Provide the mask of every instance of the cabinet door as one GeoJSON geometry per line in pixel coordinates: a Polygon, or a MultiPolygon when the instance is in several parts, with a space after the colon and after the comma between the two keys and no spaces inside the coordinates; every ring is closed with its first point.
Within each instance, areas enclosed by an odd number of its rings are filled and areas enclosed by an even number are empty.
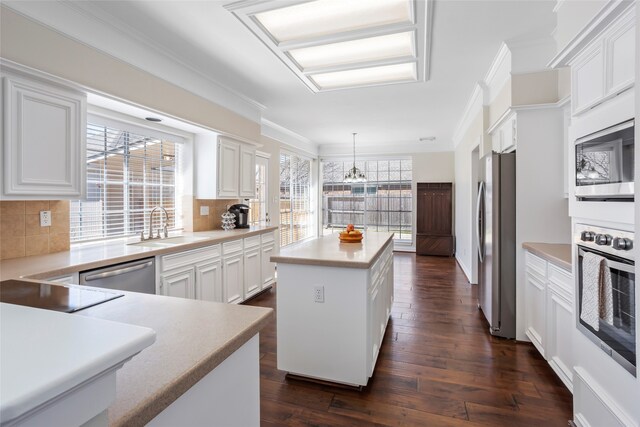
{"type": "Polygon", "coordinates": [[[239,194],[239,181],[240,175],[239,171],[240,159],[240,144],[228,140],[220,139],[218,148],[219,152],[218,159],[218,197],[225,197],[238,198],[239,194]]]}
{"type": "Polygon", "coordinates": [[[186,298],[193,298],[194,296],[195,279],[194,274],[194,267],[184,269],[163,274],[161,279],[162,295],[186,298]]]}
{"type": "Polygon", "coordinates": [[[525,312],[526,314],[526,334],[542,355],[545,356],[546,334],[546,286],[544,277],[539,277],[535,272],[527,271],[526,276],[525,290],[526,304],[525,312]]]}
{"type": "Polygon", "coordinates": [[[248,298],[261,290],[262,279],[261,276],[261,251],[259,247],[245,251],[244,258],[244,299],[248,298]]]}
{"type": "Polygon", "coordinates": [[[256,194],[256,159],[255,150],[254,148],[242,145],[240,149],[240,198],[255,198],[256,194]]]}
{"type": "Polygon", "coordinates": [[[611,95],[624,90],[633,84],[635,67],[635,24],[633,14],[626,17],[615,26],[605,37],[606,65],[606,71],[607,95],[611,95]]]}
{"type": "Polygon", "coordinates": [[[517,119],[513,118],[506,121],[504,125],[503,131],[503,135],[501,148],[501,152],[509,152],[514,150],[516,146],[516,120],[517,119]]]}
{"type": "Polygon", "coordinates": [[[550,284],[548,295],[549,325],[548,330],[549,334],[547,341],[547,359],[554,370],[559,377],[571,391],[572,388],[573,376],[573,362],[572,335],[574,328],[574,324],[573,311],[571,306],[571,302],[562,296],[562,292],[556,292],[554,287],[550,284]]]}
{"type": "Polygon", "coordinates": [[[270,261],[271,256],[275,254],[275,246],[273,243],[263,244],[262,249],[261,262],[262,266],[261,270],[262,280],[262,286],[263,290],[266,286],[272,285],[275,281],[275,263],[270,261]]]}
{"type": "Polygon", "coordinates": [[[227,303],[238,303],[242,301],[244,297],[243,292],[244,285],[243,278],[243,255],[241,252],[236,254],[223,257],[223,283],[225,299],[227,303]]]}
{"type": "Polygon", "coordinates": [[[4,123],[5,127],[3,191],[5,197],[18,199],[40,197],[48,199],[76,199],[84,197],[86,184],[85,172],[86,96],[82,93],[56,86],[51,86],[25,78],[14,76],[4,78],[4,123]]]}
{"type": "Polygon", "coordinates": [[[571,65],[572,79],[572,106],[574,114],[585,110],[600,102],[603,97],[605,92],[604,83],[604,64],[603,43],[598,43],[590,50],[584,53],[575,63],[571,65]]]}
{"type": "Polygon", "coordinates": [[[219,302],[224,302],[223,283],[222,285],[221,260],[217,258],[215,261],[198,263],[195,267],[196,287],[195,299],[219,302]]]}

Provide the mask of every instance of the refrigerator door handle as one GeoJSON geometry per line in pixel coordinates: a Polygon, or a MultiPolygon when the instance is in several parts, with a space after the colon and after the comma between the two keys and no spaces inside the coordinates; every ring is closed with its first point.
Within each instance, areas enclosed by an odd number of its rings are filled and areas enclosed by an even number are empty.
{"type": "Polygon", "coordinates": [[[480,221],[481,217],[481,211],[480,213],[482,199],[484,195],[484,182],[481,181],[479,186],[477,199],[476,214],[476,230],[477,248],[480,262],[484,262],[483,250],[482,246],[484,242],[481,242],[481,227],[482,225],[480,221]]]}

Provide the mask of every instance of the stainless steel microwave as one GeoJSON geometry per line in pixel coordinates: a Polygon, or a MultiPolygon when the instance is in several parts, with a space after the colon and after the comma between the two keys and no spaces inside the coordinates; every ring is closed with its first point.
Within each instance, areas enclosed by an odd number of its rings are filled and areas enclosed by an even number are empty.
{"type": "Polygon", "coordinates": [[[634,197],[634,120],[630,120],[578,139],[575,144],[575,174],[576,184],[575,195],[578,200],[621,200],[633,201],[634,197]]]}

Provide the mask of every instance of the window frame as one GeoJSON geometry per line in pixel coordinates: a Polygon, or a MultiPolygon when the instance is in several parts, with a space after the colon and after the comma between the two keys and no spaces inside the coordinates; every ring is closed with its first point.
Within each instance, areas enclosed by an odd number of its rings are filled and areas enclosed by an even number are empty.
{"type": "MultiPolygon", "coordinates": [[[[141,120],[116,111],[107,110],[100,107],[90,105],[88,109],[87,124],[110,128],[140,136],[159,139],[173,143],[180,150],[176,159],[174,181],[172,186],[174,195],[174,221],[175,227],[171,231],[183,229],[182,198],[184,194],[184,178],[186,156],[189,150],[185,148],[193,140],[188,133],[169,127],[141,120]]],[[[80,245],[95,242],[129,238],[139,234],[140,231],[132,231],[111,236],[104,234],[100,237],[71,240],[71,245],[80,245]]],[[[128,197],[127,188],[131,185],[123,170],[122,184],[123,190],[123,207],[124,223],[127,223],[128,207],[128,197]]],[[[151,208],[146,206],[143,209],[143,228],[146,233],[148,228],[147,213],[151,208]]],[[[123,156],[123,163],[126,167],[128,156],[123,156]]],[[[89,174],[85,178],[89,188],[89,174]]],[[[160,192],[164,186],[160,182],[160,192]]],[[[78,202],[87,202],[86,198],[78,202]]],[[[156,216],[156,220],[161,217],[156,216]]]]}
{"type": "MultiPolygon", "coordinates": [[[[367,174],[366,169],[366,162],[373,161],[379,162],[382,161],[411,161],[411,180],[406,180],[409,184],[409,190],[411,193],[411,219],[408,225],[410,231],[408,239],[404,239],[394,238],[394,246],[398,248],[412,248],[415,244],[415,230],[416,210],[414,170],[414,161],[412,156],[408,155],[371,155],[367,156],[359,156],[356,160],[356,165],[365,171],[365,175],[367,174]]],[[[319,210],[318,227],[320,235],[334,234],[336,232],[333,228],[330,233],[325,233],[324,222],[324,215],[325,211],[324,200],[324,166],[326,162],[334,162],[353,163],[353,157],[342,156],[328,156],[320,158],[320,166],[318,174],[318,190],[320,201],[318,206],[319,210]]],[[[365,186],[372,181],[367,180],[365,186]]],[[[400,213],[405,211],[396,211],[400,213]]],[[[367,211],[365,208],[365,215],[367,211]]]]}
{"type": "MultiPolygon", "coordinates": [[[[278,161],[279,171],[278,185],[279,189],[278,194],[278,206],[280,242],[280,247],[291,246],[314,238],[318,235],[317,224],[317,202],[316,191],[317,187],[316,168],[316,159],[310,156],[297,152],[284,149],[280,149],[278,161]],[[282,189],[280,177],[281,170],[282,156],[296,157],[301,160],[309,162],[309,174],[308,203],[309,209],[307,212],[307,217],[309,221],[306,227],[309,231],[309,235],[301,239],[295,240],[283,245],[283,230],[282,211],[281,204],[283,200],[282,195],[282,189]]],[[[292,192],[289,190],[289,196],[290,204],[292,201],[292,192]]]]}

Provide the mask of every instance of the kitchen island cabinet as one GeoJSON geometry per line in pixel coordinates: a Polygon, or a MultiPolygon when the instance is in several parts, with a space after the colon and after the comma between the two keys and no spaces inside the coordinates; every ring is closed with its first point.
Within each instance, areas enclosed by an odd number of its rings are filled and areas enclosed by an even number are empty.
{"type": "Polygon", "coordinates": [[[390,313],[393,299],[393,233],[366,232],[362,243],[340,243],[336,235],[327,236],[282,249],[279,255],[272,256],[270,260],[277,263],[278,279],[277,305],[278,309],[277,326],[278,369],[286,371],[293,375],[357,386],[365,386],[373,372],[390,313]]]}

